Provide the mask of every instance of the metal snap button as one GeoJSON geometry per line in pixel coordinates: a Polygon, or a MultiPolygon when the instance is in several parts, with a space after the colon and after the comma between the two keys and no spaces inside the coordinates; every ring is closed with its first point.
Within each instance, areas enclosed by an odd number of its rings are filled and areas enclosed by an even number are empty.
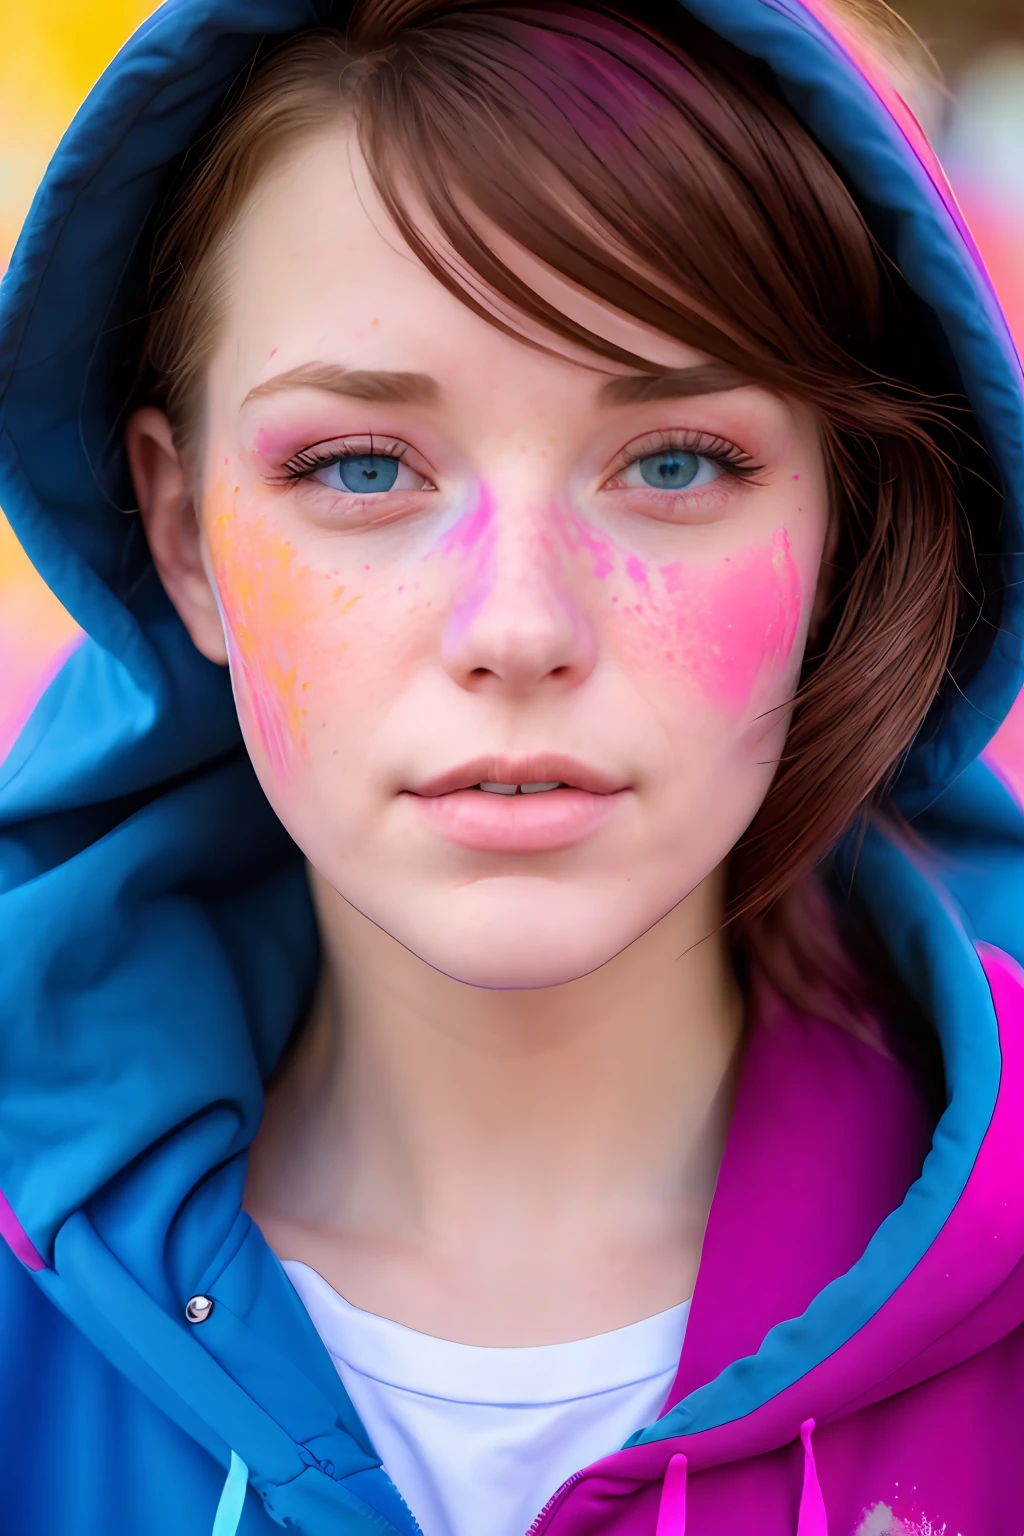
{"type": "Polygon", "coordinates": [[[209,1317],[212,1312],[215,1303],[209,1298],[202,1295],[195,1295],[186,1303],[185,1314],[188,1321],[193,1324],[203,1323],[209,1317]]]}

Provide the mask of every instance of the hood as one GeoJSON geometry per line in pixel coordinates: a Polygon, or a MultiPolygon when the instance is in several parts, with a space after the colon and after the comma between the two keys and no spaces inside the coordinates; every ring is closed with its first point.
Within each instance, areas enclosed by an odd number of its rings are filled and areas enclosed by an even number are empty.
{"type": "MultiPolygon", "coordinates": [[[[240,1209],[245,1152],[262,1114],[262,1084],[309,1001],[318,949],[301,859],[269,809],[243,751],[226,673],[201,659],[153,575],[119,444],[125,385],[115,366],[124,325],[142,311],[139,239],[179,158],[264,39],[345,19],[346,5],[325,0],[170,0],[131,39],[80,110],[49,168],[0,291],[0,501],[36,568],[88,635],[41,700],[0,774],[0,1083],[0,1229],[45,1290],[98,1348],[231,1473],[249,1479],[273,1517],[311,1531],[411,1528],[309,1324],[293,1307],[278,1265],[240,1209]],[[201,1331],[183,1322],[186,1299],[217,1287],[218,1310],[201,1331]]],[[[682,1435],[707,1464],[790,1442],[813,1399],[820,1414],[907,1384],[916,1372],[939,1369],[939,1341],[996,1296],[1024,1251],[1012,1022],[1024,956],[1024,817],[981,757],[1024,682],[1024,397],[1020,366],[978,252],[915,118],[867,51],[815,0],[682,0],[702,22],[769,66],[790,102],[843,172],[872,226],[943,337],[949,386],[970,397],[1005,501],[996,567],[1002,619],[972,677],[941,694],[904,767],[896,798],[921,839],[912,853],[873,830],[856,859],[853,888],[942,1038],[949,1101],[921,1176],[846,1272],[793,1313],[764,1319],[768,1336],[740,1361],[714,1364],[632,1449],[665,1471],[664,1441],[682,1435]],[[938,1271],[953,1278],[939,1307],[920,1307],[938,1271]],[[1000,1209],[999,1241],[978,1249],[1000,1209]]]]}

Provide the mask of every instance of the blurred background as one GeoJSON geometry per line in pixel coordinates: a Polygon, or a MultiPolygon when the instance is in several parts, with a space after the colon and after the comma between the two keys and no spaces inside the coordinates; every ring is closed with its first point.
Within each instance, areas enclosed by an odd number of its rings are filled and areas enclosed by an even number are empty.
{"type": "MultiPolygon", "coordinates": [[[[938,145],[997,285],[1012,327],[1024,348],[1024,0],[897,0],[896,9],[929,45],[945,81],[907,81],[907,95],[938,145]]],[[[119,46],[156,6],[143,0],[34,0],[30,5],[0,0],[0,274],[5,268],[33,194],[51,154],[81,100],[119,46]]],[[[75,626],[35,575],[0,514],[0,761],[44,688],[80,637],[75,626]]],[[[1024,800],[1024,700],[993,746],[993,758],[1024,800]]]]}

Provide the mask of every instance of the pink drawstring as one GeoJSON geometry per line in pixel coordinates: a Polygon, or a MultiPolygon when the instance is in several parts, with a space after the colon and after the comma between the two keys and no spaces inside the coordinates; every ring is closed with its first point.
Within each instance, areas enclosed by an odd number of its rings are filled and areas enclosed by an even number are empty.
{"type": "Polygon", "coordinates": [[[804,1450],[804,1476],[798,1523],[797,1536],[828,1536],[828,1521],[823,1495],[818,1477],[812,1443],[815,1421],[809,1418],[801,1425],[800,1436],[804,1450]]]}
{"type": "Polygon", "coordinates": [[[686,1518],[686,1499],[687,1457],[683,1454],[676,1454],[671,1459],[666,1470],[655,1536],[685,1536],[686,1518]]]}
{"type": "MultiPolygon", "coordinates": [[[[798,1522],[797,1536],[828,1536],[827,1514],[817,1471],[812,1442],[816,1422],[809,1418],[800,1426],[800,1437],[804,1451],[804,1475],[798,1522]]],[[[685,1536],[686,1508],[687,1456],[677,1453],[671,1458],[665,1473],[655,1536],[685,1536]]]]}

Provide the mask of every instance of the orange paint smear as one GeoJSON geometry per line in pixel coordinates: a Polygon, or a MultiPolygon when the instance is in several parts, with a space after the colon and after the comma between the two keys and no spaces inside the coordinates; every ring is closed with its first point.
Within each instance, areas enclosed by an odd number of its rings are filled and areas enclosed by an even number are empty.
{"type": "MultiPolygon", "coordinates": [[[[330,612],[348,613],[360,597],[345,598],[346,588],[337,584],[336,574],[315,572],[300,561],[293,545],[258,516],[251,520],[239,516],[233,507],[212,518],[210,540],[236,696],[242,723],[253,726],[274,775],[287,776],[306,744],[306,694],[311,682],[310,671],[344,650],[344,642],[324,650],[325,620],[329,629],[330,612]]],[[[214,505],[226,498],[214,491],[214,505]]]]}

